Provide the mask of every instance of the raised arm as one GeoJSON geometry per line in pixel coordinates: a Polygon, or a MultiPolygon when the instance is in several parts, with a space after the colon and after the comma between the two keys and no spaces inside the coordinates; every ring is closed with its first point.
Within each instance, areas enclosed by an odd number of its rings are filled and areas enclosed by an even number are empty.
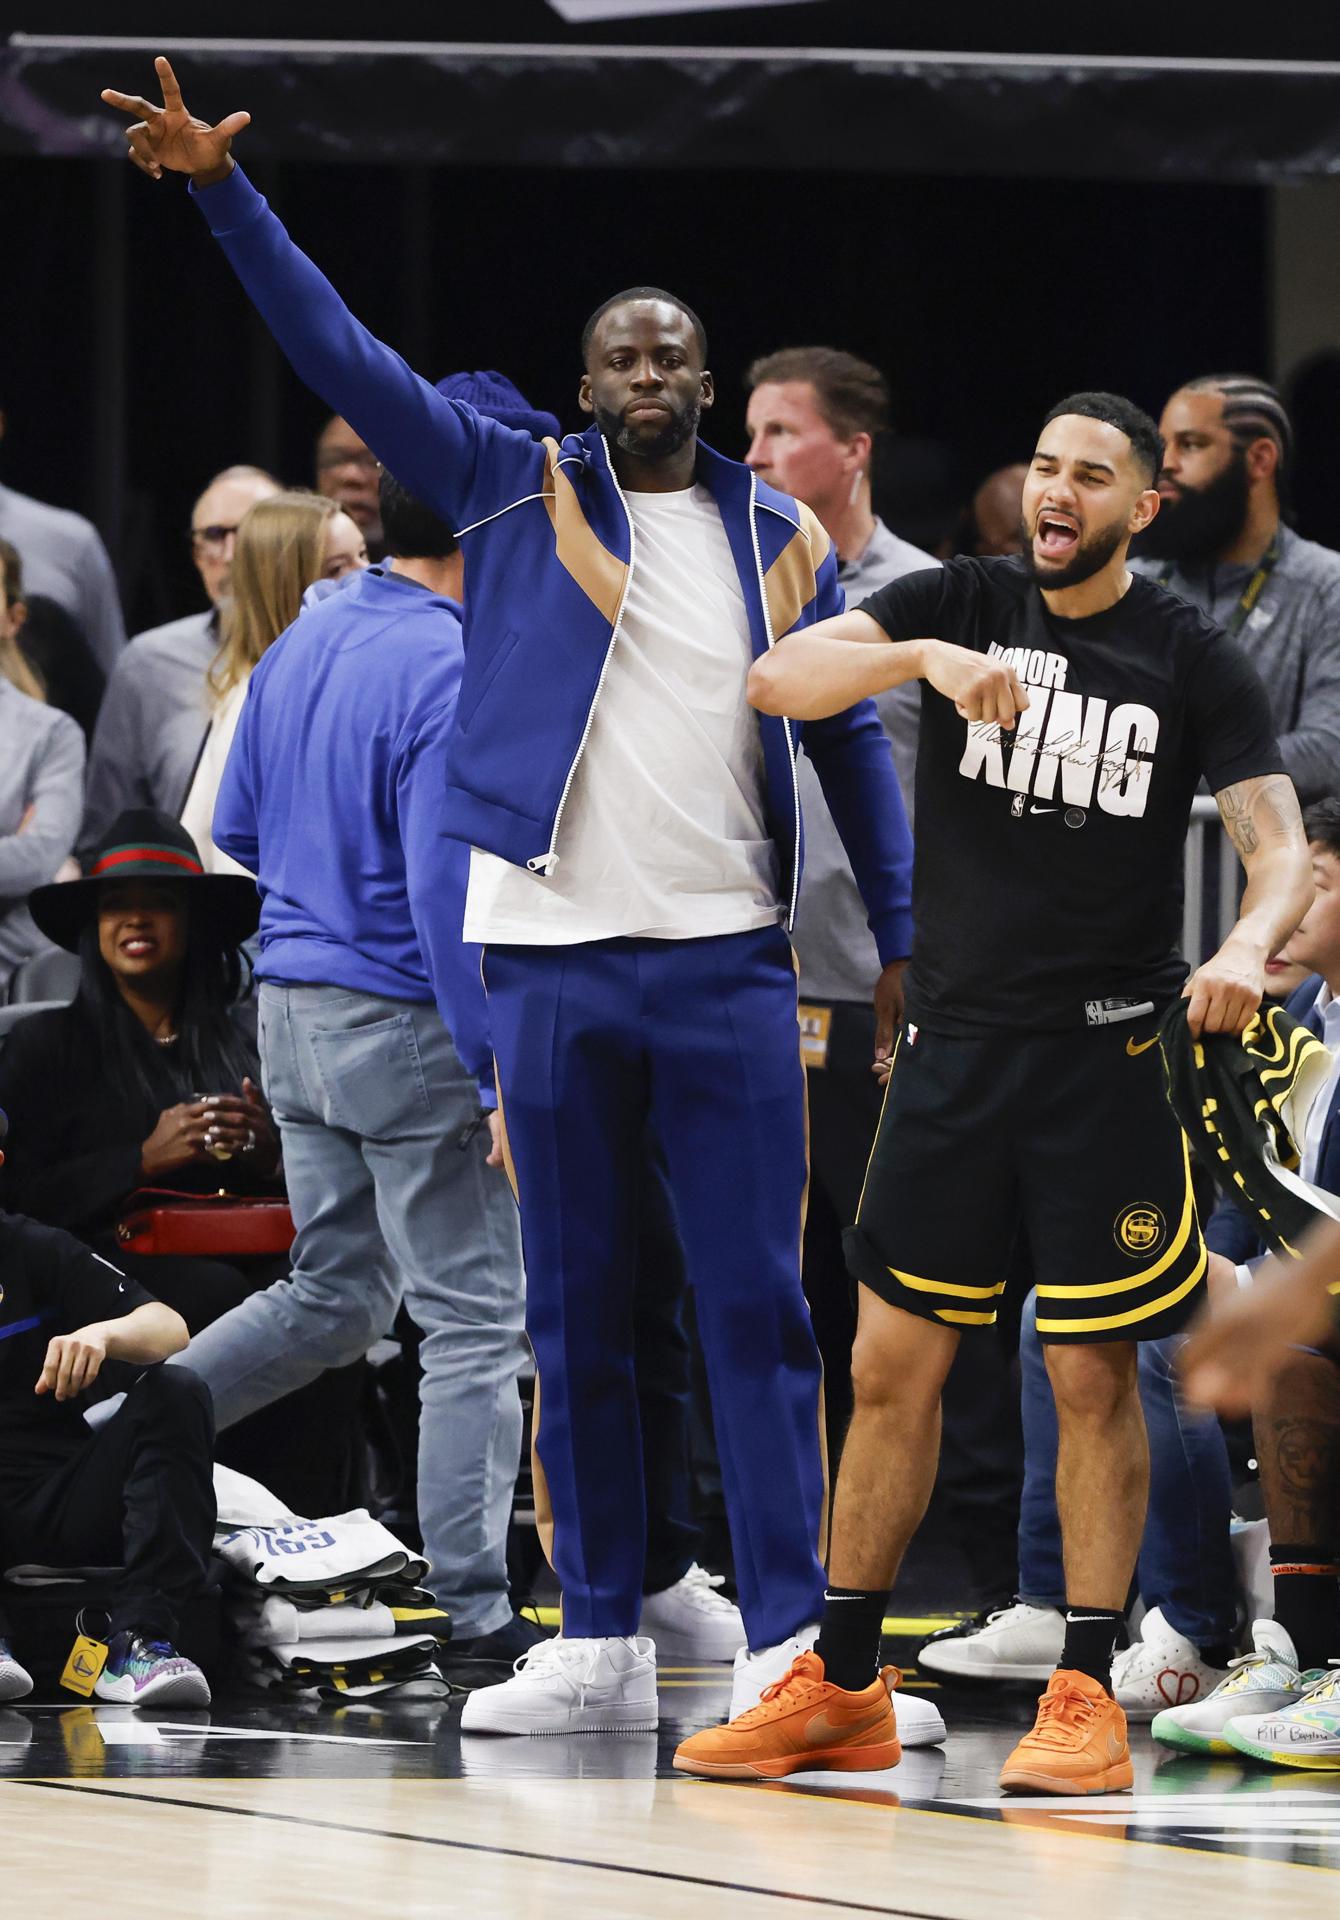
{"type": "Polygon", "coordinates": [[[1216,793],[1221,819],[1246,871],[1247,883],[1238,920],[1219,951],[1190,977],[1183,995],[1190,1001],[1187,1018],[1191,1033],[1241,1033],[1257,1010],[1264,992],[1265,964],[1296,929],[1310,906],[1314,892],[1308,848],[1295,789],[1286,774],[1271,774],[1238,782],[1216,793]]]}
{"type": "Polygon", "coordinates": [[[853,610],[786,636],[751,667],[748,683],[748,700],[758,711],[806,721],[827,719],[860,701],[915,679],[923,679],[955,704],[958,711],[968,721],[995,723],[1012,729],[1019,712],[1028,707],[1028,697],[1011,667],[972,650],[936,639],[892,640],[869,614],[853,610]]]}
{"type": "Polygon", "coordinates": [[[542,486],[543,452],[533,440],[446,399],[354,318],[333,286],[295,244],[231,158],[232,141],[249,123],[249,114],[235,111],[213,126],[188,113],[171,64],[161,57],[154,63],[163,92],[162,105],[107,89],[103,101],[135,118],[127,133],[131,160],[155,181],[168,172],[186,174],[214,233],[247,292],[300,378],[353,426],[398,479],[457,531],[542,486]]]}

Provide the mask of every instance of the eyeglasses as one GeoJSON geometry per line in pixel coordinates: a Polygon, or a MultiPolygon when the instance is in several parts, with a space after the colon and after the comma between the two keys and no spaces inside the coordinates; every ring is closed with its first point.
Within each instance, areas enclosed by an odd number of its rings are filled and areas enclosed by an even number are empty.
{"type": "Polygon", "coordinates": [[[380,459],[369,449],[354,450],[350,449],[331,448],[319,450],[317,458],[317,470],[323,472],[339,467],[352,466],[368,472],[379,472],[381,467],[380,459]]]}
{"type": "Polygon", "coordinates": [[[189,540],[193,551],[212,549],[218,551],[238,532],[237,525],[221,525],[215,524],[199,528],[192,528],[189,533],[189,540]]]}

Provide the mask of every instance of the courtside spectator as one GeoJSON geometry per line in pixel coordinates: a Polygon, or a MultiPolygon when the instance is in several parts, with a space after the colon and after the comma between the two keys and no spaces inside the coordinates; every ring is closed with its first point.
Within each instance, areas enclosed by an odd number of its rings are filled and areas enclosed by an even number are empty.
{"type": "MultiPolygon", "coordinates": [[[[214,828],[221,848],[257,876],[261,896],[260,1039],[267,1083],[278,1110],[298,1239],[293,1274],[248,1301],[205,1333],[194,1357],[225,1427],[330,1368],[354,1361],[390,1328],[402,1296],[423,1337],[417,1506],[437,1600],[453,1617],[451,1659],[462,1679],[498,1680],[543,1635],[512,1611],[505,1547],[523,1428],[517,1380],[525,1357],[523,1268],[518,1213],[504,1173],[479,951],[461,943],[469,849],[441,835],[440,812],[463,663],[462,555],[452,532],[384,472],[380,507],[393,560],[359,573],[303,614],[257,665],[218,797],[214,828]]],[[[255,510],[238,543],[238,611],[251,521],[290,511],[279,499],[255,510]]]]}
{"type": "MultiPolygon", "coordinates": [[[[71,613],[104,673],[110,672],[126,641],[118,584],[106,549],[95,527],[79,514],[47,504],[0,484],[0,537],[9,541],[23,557],[29,592],[50,598],[71,613]]],[[[0,439],[4,433],[5,417],[0,411],[0,439]]]]}
{"type": "MultiPolygon", "coordinates": [[[[0,1205],[74,1234],[180,1312],[192,1334],[289,1269],[287,1256],[241,1256],[222,1221],[208,1225],[209,1251],[174,1254],[130,1252],[117,1236],[120,1221],[146,1204],[170,1205],[173,1194],[283,1195],[277,1137],[259,1092],[260,1062],[237,997],[245,974],[239,948],[256,929],[260,906],[249,878],[203,876],[196,848],[177,822],[160,813],[133,810],[120,817],[93,854],[87,879],[38,890],[31,907],[41,932],[80,958],[80,987],[73,1005],[33,1013],[13,1029],[0,1056],[0,1104],[14,1122],[15,1153],[0,1175],[0,1205]],[[136,1200],[141,1189],[154,1190],[153,1201],[136,1200]]],[[[261,1424],[228,1437],[221,1451],[229,1464],[259,1477],[299,1512],[341,1511],[361,1488],[358,1429],[358,1377],[332,1377],[261,1424]]]]}
{"type": "Polygon", "coordinates": [[[380,559],[386,549],[379,494],[380,462],[364,441],[343,417],[332,415],[323,428],[316,443],[315,466],[315,489],[333,500],[355,522],[363,536],[371,559],[380,559]]]}
{"type": "MultiPolygon", "coordinates": [[[[1254,1623],[1252,1658],[1206,1700],[1161,1714],[1153,1723],[1154,1737],[1178,1748],[1208,1753],[1213,1738],[1274,1764],[1316,1765],[1315,1746],[1325,1736],[1340,1751],[1340,1699],[1310,1695],[1305,1715],[1294,1712],[1305,1688],[1326,1679],[1327,1664],[1340,1658],[1340,1588],[1337,1584],[1340,1513],[1340,1344],[1333,1338],[1295,1347],[1251,1409],[1270,1542],[1274,1595],[1273,1619],[1254,1623]]],[[[1300,1170],[1303,1180],[1340,1196],[1340,801],[1326,798],[1304,813],[1317,894],[1301,925],[1284,949],[1284,959],[1312,970],[1286,1008],[1326,1045],[1337,1064],[1308,1111],[1300,1170]]],[[[1207,1225],[1212,1287],[1231,1294],[1238,1286],[1251,1287],[1267,1253],[1249,1217],[1231,1201],[1221,1200],[1207,1225]]]]}
{"type": "Polygon", "coordinates": [[[1335,790],[1340,759],[1340,555],[1300,537],[1283,520],[1293,443],[1290,420],[1276,390],[1254,375],[1209,375],[1190,382],[1170,397],[1159,425],[1166,451],[1159,483],[1161,510],[1139,543],[1137,568],[1166,584],[1222,626],[1252,659],[1268,691],[1285,766],[1304,804],[1335,790]]]}
{"type": "MultiPolygon", "coordinates": [[[[202,1673],[172,1648],[180,1611],[205,1585],[216,1515],[211,1472],[213,1431],[208,1392],[191,1372],[157,1364],[187,1346],[187,1328],[180,1315],[65,1233],[7,1213],[0,1216],[0,1254],[5,1284],[0,1300],[0,1534],[4,1565],[119,1566],[108,1633],[109,1656],[93,1687],[94,1698],[130,1705],[207,1705],[211,1693],[202,1673]],[[107,1362],[129,1363],[124,1403],[94,1432],[85,1424],[84,1411],[107,1390],[99,1381],[107,1362]]],[[[4,1619],[0,1617],[0,1701],[31,1693],[31,1679],[9,1649],[4,1619]]]]}
{"type": "Polygon", "coordinates": [[[131,807],[150,807],[176,816],[181,810],[209,720],[206,677],[220,645],[220,609],[227,604],[237,529],[249,507],[280,490],[278,482],[258,467],[243,465],[226,468],[207,485],[193,506],[189,536],[192,557],[209,602],[207,610],[190,614],[135,636],[118,660],[109,679],[92,745],[81,843],[87,845],[102,836],[118,814],[131,807]]]}
{"type": "Polygon", "coordinates": [[[1022,525],[1022,493],[1028,470],[1025,464],[1013,464],[1001,468],[988,475],[973,496],[962,550],[983,557],[1016,555],[1022,553],[1025,543],[1022,525]]]}
{"type": "Polygon", "coordinates": [[[83,735],[72,717],[47,704],[42,684],[18,647],[17,603],[9,599],[9,581],[14,568],[10,550],[0,541],[0,567],[6,587],[0,609],[0,991],[6,990],[17,967],[46,944],[27,910],[26,898],[33,888],[56,879],[73,852],[82,811],[85,752],[83,735]]]}
{"type": "Polygon", "coordinates": [[[22,691],[29,692],[71,716],[88,739],[94,725],[106,680],[70,613],[45,596],[28,597],[24,585],[21,556],[9,542],[0,539],[0,634],[4,645],[14,644],[32,684],[10,672],[22,691]]]}
{"type": "Polygon", "coordinates": [[[212,826],[215,801],[253,668],[276,639],[297,618],[306,589],[319,580],[337,581],[367,564],[367,550],[360,528],[332,500],[300,489],[270,495],[248,510],[239,525],[232,566],[229,597],[222,613],[220,649],[208,673],[209,723],[180,816],[201,851],[208,872],[241,872],[213,843],[212,826]]]}

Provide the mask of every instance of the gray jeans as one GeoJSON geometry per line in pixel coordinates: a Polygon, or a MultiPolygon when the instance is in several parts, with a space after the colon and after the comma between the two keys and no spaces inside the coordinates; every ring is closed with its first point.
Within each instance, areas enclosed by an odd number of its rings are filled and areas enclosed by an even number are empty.
{"type": "Polygon", "coordinates": [[[517,1380],[524,1357],[524,1287],[518,1214],[504,1174],[485,1165],[489,1139],[482,1126],[462,1149],[461,1136],[478,1114],[478,1096],[435,1009],[334,988],[261,984],[259,1034],[265,1090],[281,1131],[287,1184],[297,1230],[291,1277],[246,1300],[196,1337],[183,1359],[211,1386],[220,1429],[363,1353],[389,1329],[402,1296],[423,1337],[418,1506],[434,1592],[462,1639],[494,1631],[510,1618],[504,1546],[523,1430],[517,1380]]]}

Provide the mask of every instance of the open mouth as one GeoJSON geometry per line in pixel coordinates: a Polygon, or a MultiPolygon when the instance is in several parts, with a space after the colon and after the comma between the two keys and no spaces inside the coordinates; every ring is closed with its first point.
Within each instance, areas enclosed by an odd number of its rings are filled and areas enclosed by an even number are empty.
{"type": "Polygon", "coordinates": [[[1073,552],[1078,545],[1080,536],[1077,523],[1068,516],[1048,512],[1040,515],[1037,522],[1036,543],[1041,552],[1050,556],[1063,557],[1073,552]]]}
{"type": "Polygon", "coordinates": [[[132,936],[120,942],[120,950],[129,958],[148,957],[157,952],[157,942],[146,937],[132,936]]]}

